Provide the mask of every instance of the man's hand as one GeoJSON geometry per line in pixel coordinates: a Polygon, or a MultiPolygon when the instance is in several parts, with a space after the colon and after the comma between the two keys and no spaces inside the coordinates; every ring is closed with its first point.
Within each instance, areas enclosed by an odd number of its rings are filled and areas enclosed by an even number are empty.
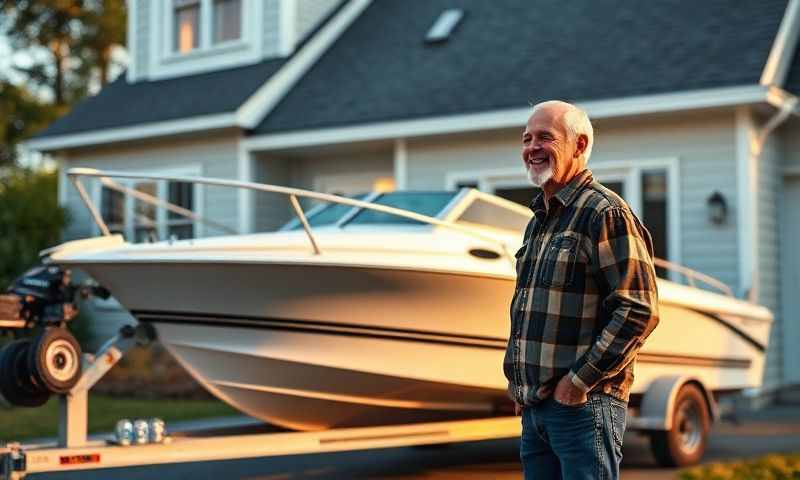
{"type": "Polygon", "coordinates": [[[517,416],[521,415],[523,408],[523,406],[515,402],[514,403],[514,411],[516,416],[517,416]]]}
{"type": "Polygon", "coordinates": [[[587,402],[588,398],[586,394],[572,383],[569,373],[568,375],[563,376],[557,385],[553,395],[555,401],[564,405],[573,406],[581,405],[587,402]]]}

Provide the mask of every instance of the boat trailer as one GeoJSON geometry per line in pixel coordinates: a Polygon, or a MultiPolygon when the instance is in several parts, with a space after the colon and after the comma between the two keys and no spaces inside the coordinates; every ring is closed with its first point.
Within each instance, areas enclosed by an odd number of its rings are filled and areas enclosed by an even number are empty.
{"type": "Polygon", "coordinates": [[[111,440],[89,440],[87,434],[88,392],[133,346],[151,341],[153,331],[141,324],[135,327],[125,326],[94,355],[84,354],[84,368],[80,379],[69,392],[59,395],[59,427],[57,444],[47,446],[10,443],[0,448],[0,478],[7,480],[22,480],[27,474],[102,469],[190,462],[267,457],[453,443],[518,437],[521,429],[519,417],[502,417],[474,420],[336,429],[314,432],[292,432],[220,435],[201,437],[166,437],[162,443],[122,446],[111,440]]]}
{"type": "MultiPolygon", "coordinates": [[[[0,330],[18,336],[23,332],[34,332],[33,338],[19,338],[4,347],[0,355],[0,395],[10,404],[25,407],[40,407],[54,394],[59,400],[58,438],[55,445],[23,445],[14,441],[0,447],[0,479],[19,480],[29,474],[205,461],[226,460],[467,442],[520,437],[521,424],[518,416],[501,416],[482,419],[336,429],[311,432],[292,432],[222,435],[196,437],[166,436],[163,442],[122,446],[111,438],[104,440],[88,440],[88,392],[134,345],[148,345],[157,335],[151,325],[124,326],[93,355],[81,352],[80,347],[66,326],[77,314],[76,298],[96,296],[107,298],[110,292],[93,284],[71,285],[69,272],[50,264],[30,270],[10,288],[8,295],[0,295],[0,330]]],[[[650,435],[659,464],[683,465],[697,462],[702,452],[710,424],[717,416],[716,401],[700,382],[688,376],[660,377],[651,383],[640,402],[629,409],[628,429],[650,435]]]]}

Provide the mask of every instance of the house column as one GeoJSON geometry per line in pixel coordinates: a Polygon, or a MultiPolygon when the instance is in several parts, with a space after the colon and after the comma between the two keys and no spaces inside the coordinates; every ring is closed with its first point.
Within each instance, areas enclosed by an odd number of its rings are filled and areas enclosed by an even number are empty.
{"type": "Polygon", "coordinates": [[[393,163],[395,182],[395,188],[398,190],[403,190],[408,188],[408,156],[406,139],[403,138],[395,140],[394,149],[393,163]]]}
{"type": "MultiPolygon", "coordinates": [[[[239,214],[238,221],[238,229],[240,234],[252,233],[253,229],[254,209],[254,191],[249,189],[241,188],[238,191],[238,210],[239,214]]],[[[241,138],[238,144],[238,169],[237,167],[238,180],[244,182],[253,182],[254,161],[253,156],[245,146],[241,138]]]]}

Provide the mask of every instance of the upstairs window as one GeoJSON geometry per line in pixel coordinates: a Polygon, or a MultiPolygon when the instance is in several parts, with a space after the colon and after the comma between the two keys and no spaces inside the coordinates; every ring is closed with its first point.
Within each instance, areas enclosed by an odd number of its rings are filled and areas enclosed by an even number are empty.
{"type": "Polygon", "coordinates": [[[213,23],[214,27],[213,42],[216,44],[231,40],[235,40],[241,38],[241,0],[214,0],[213,7],[213,23]]]}
{"type": "Polygon", "coordinates": [[[180,53],[186,53],[199,47],[200,43],[200,20],[201,0],[174,0],[174,50],[180,53]]]}
{"type": "Polygon", "coordinates": [[[173,51],[180,54],[186,54],[196,50],[205,50],[221,44],[242,39],[242,0],[172,0],[172,33],[173,51]]]}

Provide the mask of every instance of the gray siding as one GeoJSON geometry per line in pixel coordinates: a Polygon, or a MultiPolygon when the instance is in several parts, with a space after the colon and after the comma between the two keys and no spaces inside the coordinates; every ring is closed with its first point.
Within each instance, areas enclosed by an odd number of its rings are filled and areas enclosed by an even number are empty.
{"type": "Polygon", "coordinates": [[[302,40],[317,24],[321,20],[338,4],[340,0],[297,0],[296,25],[297,43],[302,40]]]}
{"type": "MultiPolygon", "coordinates": [[[[199,139],[162,142],[155,142],[127,147],[110,147],[71,152],[65,159],[65,168],[82,167],[111,170],[121,170],[146,173],[196,166],[200,167],[200,174],[204,176],[236,179],[237,175],[237,137],[231,134],[227,136],[207,136],[199,139]]],[[[230,188],[212,187],[203,187],[203,216],[235,229],[238,227],[238,196],[236,190],[230,188]]],[[[66,205],[71,219],[64,233],[65,239],[83,238],[97,234],[91,219],[74,188],[68,184],[66,195],[66,205]]],[[[204,234],[211,235],[221,233],[206,225],[204,234]]],[[[87,189],[91,192],[94,181],[86,178],[87,189]]]]}
{"type": "MultiPolygon", "coordinates": [[[[725,225],[713,225],[707,220],[706,199],[715,191],[720,191],[727,199],[731,212],[737,209],[735,133],[733,114],[704,114],[703,116],[685,115],[662,116],[657,118],[595,122],[596,143],[589,168],[621,161],[633,162],[652,159],[678,158],[680,174],[680,207],[682,263],[689,267],[714,276],[734,288],[738,288],[738,244],[735,213],[730,214],[725,225]]],[[[444,188],[447,172],[501,169],[519,169],[520,176],[524,175],[519,158],[520,127],[511,130],[439,137],[430,139],[408,141],[408,168],[409,188],[444,188]]]]}
{"type": "Polygon", "coordinates": [[[778,135],[771,135],[765,144],[758,162],[757,201],[757,266],[759,287],[758,302],[771,310],[776,317],[771,331],[770,346],[768,350],[764,382],[767,387],[780,385],[783,375],[782,371],[783,357],[782,339],[783,335],[783,324],[781,316],[780,291],[779,241],[778,208],[782,191],[781,158],[782,150],[778,135]]]}
{"type": "Polygon", "coordinates": [[[281,4],[281,0],[263,0],[263,54],[264,58],[276,57],[279,53],[281,32],[280,12],[281,4]]]}
{"type": "Polygon", "coordinates": [[[783,146],[782,152],[783,162],[782,167],[787,168],[800,169],[800,119],[793,119],[780,129],[780,135],[783,146]]]}
{"type": "Polygon", "coordinates": [[[379,150],[356,153],[346,153],[324,156],[298,158],[291,160],[292,172],[292,184],[300,188],[338,194],[351,194],[371,191],[375,180],[382,177],[394,177],[392,152],[379,150]]]}
{"type": "MultiPolygon", "coordinates": [[[[274,230],[285,223],[293,214],[287,197],[283,195],[261,192],[256,192],[254,202],[254,229],[258,232],[274,230]]],[[[262,183],[284,186],[291,186],[291,165],[289,160],[271,157],[258,157],[254,163],[254,181],[262,183]]]]}

